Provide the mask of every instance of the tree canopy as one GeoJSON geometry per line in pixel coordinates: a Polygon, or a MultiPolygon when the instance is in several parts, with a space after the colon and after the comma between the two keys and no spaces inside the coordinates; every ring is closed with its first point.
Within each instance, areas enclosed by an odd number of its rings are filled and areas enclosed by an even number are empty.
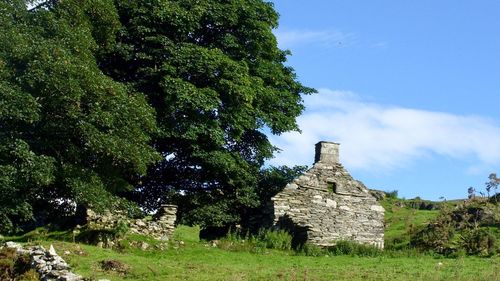
{"type": "Polygon", "coordinates": [[[312,89],[303,86],[298,82],[292,69],[284,65],[288,52],[279,49],[272,29],[277,27],[278,16],[271,3],[258,0],[242,0],[124,1],[116,0],[117,8],[122,26],[114,49],[102,51],[99,60],[103,71],[116,80],[126,83],[145,95],[157,113],[157,123],[161,131],[153,143],[165,159],[158,165],[153,167],[137,190],[144,207],[155,209],[161,202],[170,201],[179,204],[184,222],[205,225],[219,225],[238,222],[242,211],[260,204],[255,190],[260,167],[276,150],[263,132],[266,127],[275,134],[298,129],[295,119],[303,110],[301,93],[312,93],[312,89]]]}
{"type": "Polygon", "coordinates": [[[159,159],[159,155],[149,144],[150,134],[157,130],[153,111],[148,105],[144,96],[104,75],[97,65],[95,52],[113,40],[114,33],[96,32],[95,24],[118,27],[118,17],[111,1],[87,1],[85,5],[77,5],[82,1],[64,1],[50,9],[27,10],[25,1],[8,1],[0,3],[0,87],[0,232],[12,231],[24,223],[33,220],[34,211],[39,205],[41,212],[67,211],[74,208],[75,204],[82,204],[97,209],[110,208],[120,192],[133,189],[133,179],[146,172],[147,166],[159,159]]]}
{"type": "Polygon", "coordinates": [[[301,96],[315,91],[298,82],[293,69],[285,65],[289,52],[278,49],[272,29],[277,27],[278,16],[271,3],[260,0],[84,0],[46,1],[31,10],[26,9],[26,1],[12,0],[0,4],[0,167],[0,209],[0,231],[12,228],[13,222],[31,219],[36,202],[50,205],[52,209],[82,204],[96,207],[110,208],[112,202],[136,202],[146,210],[153,211],[162,203],[179,204],[181,222],[206,226],[218,226],[239,223],[246,210],[259,206],[263,192],[259,188],[259,173],[264,163],[278,149],[272,145],[264,132],[276,134],[298,129],[296,119],[304,109],[301,96]],[[19,202],[10,201],[14,196],[19,202]]]}

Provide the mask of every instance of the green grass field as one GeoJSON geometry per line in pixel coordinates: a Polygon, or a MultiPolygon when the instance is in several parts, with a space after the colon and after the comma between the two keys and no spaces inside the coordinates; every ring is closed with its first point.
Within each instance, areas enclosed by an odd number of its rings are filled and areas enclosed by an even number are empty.
{"type": "MultiPolygon", "coordinates": [[[[337,256],[308,256],[292,251],[271,250],[263,248],[255,252],[252,248],[232,247],[225,242],[226,247],[214,247],[211,243],[198,240],[199,227],[178,226],[171,240],[167,243],[161,242],[138,235],[127,235],[118,248],[111,250],[73,242],[73,232],[46,232],[42,229],[17,237],[8,237],[8,239],[35,244],[41,244],[47,247],[52,243],[56,250],[73,268],[75,272],[93,280],[103,279],[116,280],[423,280],[427,281],[438,280],[451,280],[455,281],[468,280],[500,280],[500,255],[488,258],[464,257],[453,259],[427,254],[421,254],[411,250],[397,251],[393,250],[374,257],[363,257],[347,255],[337,256]],[[119,266],[112,270],[103,270],[102,261],[112,261],[119,266]],[[147,242],[150,247],[146,250],[138,249],[141,242],[147,242]]],[[[386,244],[390,242],[394,249],[395,241],[401,244],[408,243],[408,228],[422,226],[437,216],[438,211],[429,211],[397,206],[394,202],[388,200],[383,202],[386,212],[386,244]]]]}
{"type": "Polygon", "coordinates": [[[439,210],[420,210],[404,207],[399,207],[395,202],[399,199],[387,199],[381,202],[386,211],[385,212],[385,221],[386,227],[384,235],[386,247],[396,246],[404,246],[409,242],[408,229],[421,227],[425,225],[439,214],[439,210]]]}
{"type": "MultiPolygon", "coordinates": [[[[403,255],[395,257],[385,256],[377,257],[331,256],[311,257],[298,255],[291,251],[266,250],[259,253],[253,253],[246,251],[228,251],[213,247],[207,243],[198,241],[198,229],[194,227],[179,226],[172,240],[167,244],[162,245],[167,249],[160,250],[154,248],[161,243],[148,240],[152,248],[145,251],[129,247],[118,251],[86,245],[49,239],[44,241],[38,240],[30,243],[48,245],[53,244],[59,254],[71,264],[75,272],[87,277],[95,279],[105,278],[111,280],[427,280],[500,280],[500,257],[484,258],[469,257],[454,259],[437,258],[425,255],[407,256],[403,255]],[[117,260],[127,268],[126,272],[104,271],[99,264],[104,260],[117,260]]],[[[139,241],[145,237],[131,236],[128,241],[134,240],[139,241]]]]}

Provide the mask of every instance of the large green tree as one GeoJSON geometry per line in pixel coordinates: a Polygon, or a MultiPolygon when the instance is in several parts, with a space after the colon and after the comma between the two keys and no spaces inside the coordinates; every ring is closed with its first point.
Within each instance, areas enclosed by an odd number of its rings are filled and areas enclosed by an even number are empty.
{"type": "Polygon", "coordinates": [[[29,11],[25,0],[0,1],[0,232],[17,231],[21,225],[34,219],[34,209],[37,214],[57,211],[63,214],[71,213],[76,205],[91,206],[96,209],[104,209],[120,204],[119,195],[131,189],[139,175],[145,173],[149,164],[159,160],[159,156],[149,144],[151,134],[156,131],[154,112],[148,105],[143,95],[103,74],[96,63],[95,52],[105,50],[114,44],[115,32],[119,30],[120,25],[114,3],[106,0],[84,1],[50,1],[39,7],[29,11]]]}
{"type": "Polygon", "coordinates": [[[277,27],[278,16],[270,2],[259,0],[115,0],[121,26],[117,42],[112,48],[102,50],[99,54],[99,65],[106,74],[144,94],[157,113],[157,123],[161,132],[155,137],[154,146],[163,155],[163,161],[151,169],[136,190],[136,197],[148,209],[155,209],[163,202],[171,202],[179,204],[182,222],[214,226],[238,223],[247,209],[259,205],[259,197],[256,191],[260,167],[276,150],[262,131],[269,130],[273,135],[297,129],[296,118],[303,110],[301,94],[315,91],[303,86],[297,80],[293,70],[285,65],[288,52],[279,49],[272,29],[277,27]]]}

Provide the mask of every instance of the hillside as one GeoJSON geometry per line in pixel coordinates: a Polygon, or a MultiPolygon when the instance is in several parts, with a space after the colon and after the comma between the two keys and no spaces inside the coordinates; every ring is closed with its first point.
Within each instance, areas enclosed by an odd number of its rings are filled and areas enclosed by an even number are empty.
{"type": "MultiPolygon", "coordinates": [[[[173,237],[167,244],[142,236],[129,234],[112,249],[105,249],[94,246],[77,243],[73,243],[74,233],[70,231],[50,232],[40,229],[19,237],[9,237],[4,239],[20,241],[30,244],[41,244],[48,248],[51,243],[60,255],[72,266],[75,272],[93,280],[104,278],[111,280],[333,280],[498,280],[500,269],[500,259],[498,255],[486,259],[463,255],[457,258],[447,258],[442,255],[423,253],[406,249],[410,241],[409,230],[425,227],[432,220],[438,217],[439,210],[417,210],[411,200],[389,199],[382,201],[386,210],[386,251],[368,250],[348,253],[330,252],[312,247],[298,251],[270,249],[252,237],[239,237],[232,235],[218,241],[198,241],[199,227],[177,226],[173,237]]],[[[457,203],[447,203],[448,207],[457,203]]]]}
{"type": "MultiPolygon", "coordinates": [[[[407,246],[410,240],[409,233],[412,229],[424,226],[437,217],[440,211],[435,208],[430,208],[430,210],[420,207],[421,200],[406,200],[394,198],[387,198],[381,202],[385,210],[385,244],[386,248],[401,248],[407,246]]],[[[440,203],[434,203],[435,207],[440,203]]]]}

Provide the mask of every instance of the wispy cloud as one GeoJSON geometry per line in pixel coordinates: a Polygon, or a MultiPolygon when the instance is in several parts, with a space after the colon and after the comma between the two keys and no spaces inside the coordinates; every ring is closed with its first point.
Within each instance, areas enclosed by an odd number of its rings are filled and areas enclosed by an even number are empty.
{"type": "Polygon", "coordinates": [[[439,155],[461,160],[473,159],[477,166],[463,172],[472,172],[478,167],[500,163],[500,126],[493,121],[483,117],[458,115],[442,112],[429,111],[409,108],[389,106],[366,102],[354,93],[321,89],[318,94],[306,97],[305,102],[307,110],[298,120],[302,133],[288,133],[270,138],[272,142],[283,150],[270,164],[276,165],[287,164],[287,165],[312,164],[314,144],[322,139],[341,142],[341,161],[349,168],[369,171],[386,172],[403,167],[422,157],[433,155],[439,155]]]}
{"type": "Polygon", "coordinates": [[[279,30],[279,29],[274,32],[276,37],[277,37],[280,48],[289,48],[296,47],[300,45],[315,45],[323,47],[340,47],[338,48],[346,47],[352,45],[356,42],[357,38],[354,33],[346,33],[336,30],[319,30],[321,31],[313,30],[279,30]]]}
{"type": "Polygon", "coordinates": [[[371,45],[373,48],[384,49],[388,48],[389,44],[387,41],[382,41],[374,43],[371,45]]]}

